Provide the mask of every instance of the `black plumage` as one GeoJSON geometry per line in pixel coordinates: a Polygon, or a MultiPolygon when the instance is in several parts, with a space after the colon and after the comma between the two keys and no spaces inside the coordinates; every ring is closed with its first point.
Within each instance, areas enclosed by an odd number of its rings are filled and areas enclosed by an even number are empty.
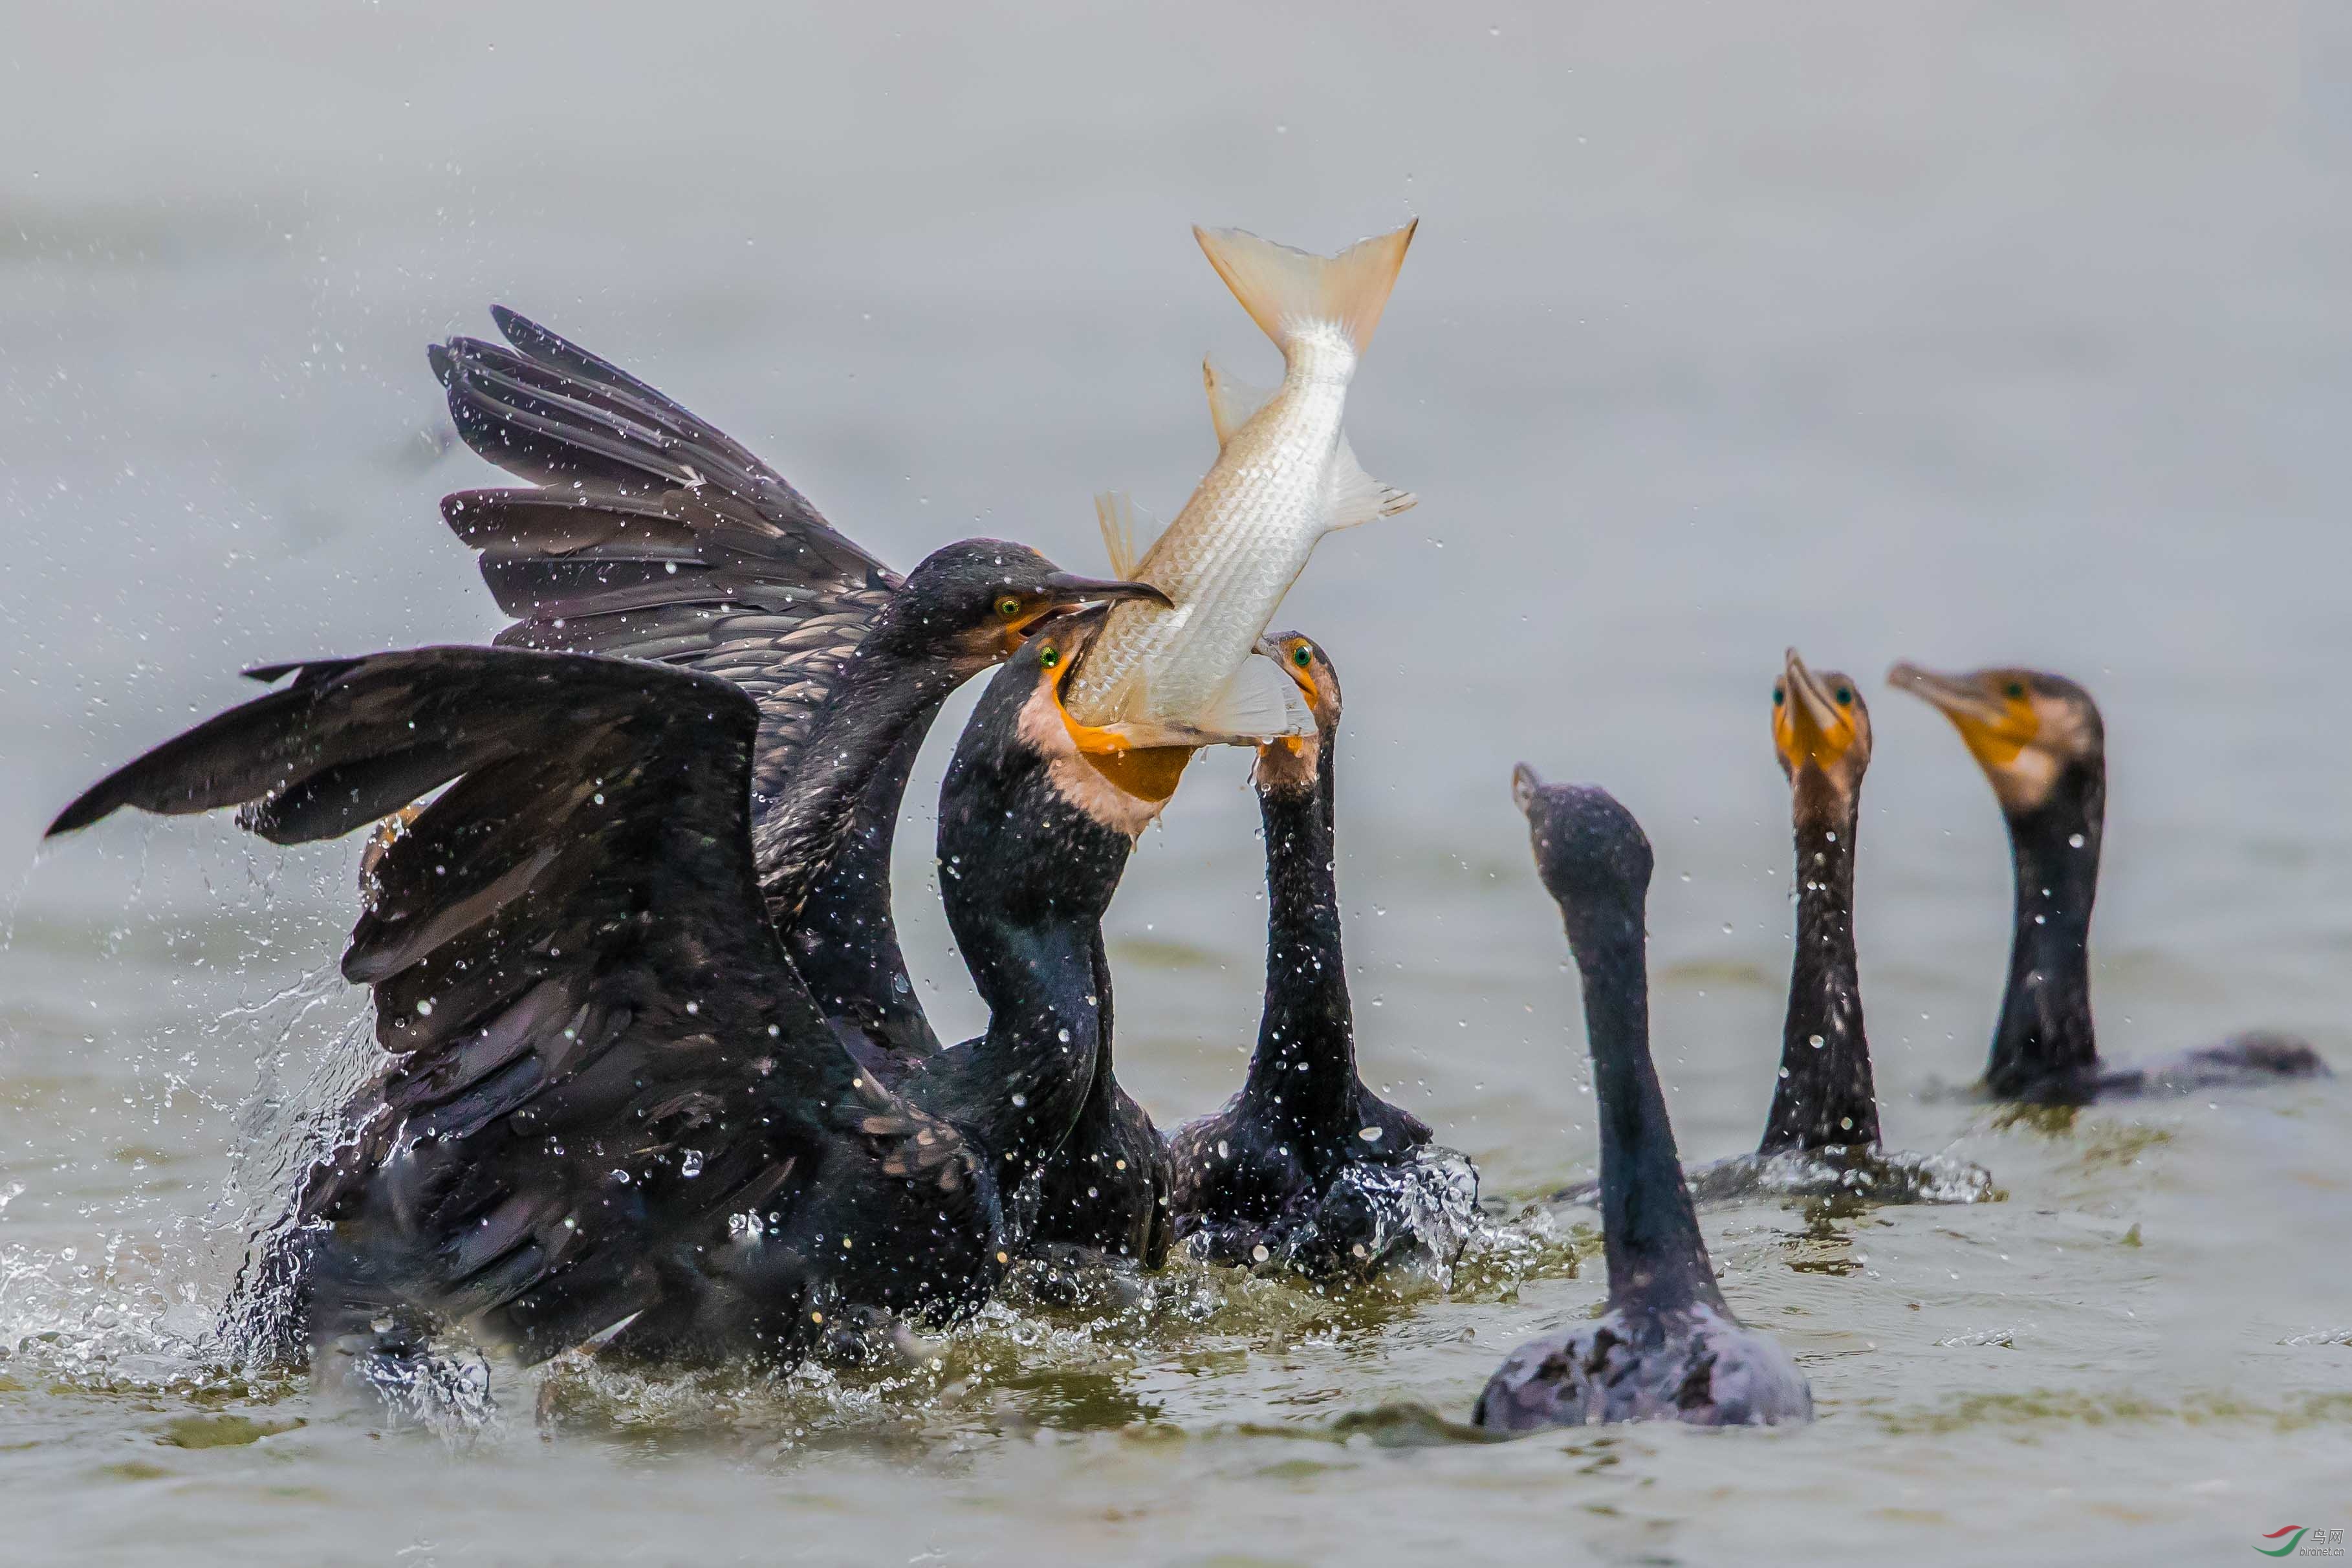
{"type": "Polygon", "coordinates": [[[2107,781],[2103,716],[2086,689],[2048,672],[2002,667],[1948,676],[1899,662],[1889,671],[1889,683],[1923,698],[1950,719],[1994,790],[2010,834],[2014,884],[2013,934],[2007,980],[1983,1079],[1984,1092],[1998,1100],[2074,1105],[2102,1098],[2331,1075],[2326,1064],[2306,1042],[2270,1033],[2249,1033],[2151,1064],[2120,1067],[2099,1056],[2090,997],[2088,941],[2100,864],[2107,781]]]}
{"type": "Polygon", "coordinates": [[[1876,1147],[1882,1136],[1870,1053],[1864,1021],[1853,926],[1853,879],[1861,785],[1870,760],[1871,732],[1867,707],[1852,679],[1833,670],[1816,676],[1791,647],[1773,695],[1776,751],[1790,784],[1796,891],[1795,942],[1780,1068],[1759,1153],[1876,1147]]]}
{"type": "Polygon", "coordinates": [[[1359,1076],[1337,891],[1333,832],[1336,741],[1342,700],[1337,674],[1320,647],[1296,632],[1264,638],[1258,649],[1292,674],[1316,719],[1316,734],[1260,746],[1255,776],[1265,843],[1268,926],[1265,987],[1259,1036],[1242,1089],[1219,1111],[1184,1125],[1171,1140],[1175,1232],[1210,1261],[1245,1266],[1276,1262],[1314,1277],[1367,1273],[1392,1258],[1417,1252],[1444,1267],[1459,1254],[1476,1210],[1476,1172],[1464,1156],[1431,1146],[1431,1130],[1417,1118],[1377,1096],[1359,1076]]]}
{"type": "Polygon", "coordinates": [[[942,837],[950,853],[979,856],[1022,836],[1054,851],[991,860],[997,901],[1020,944],[982,1047],[895,1092],[844,1051],[798,975],[764,908],[751,849],[751,789],[761,714],[750,696],[722,679],[595,656],[450,647],[299,666],[292,683],[175,737],[94,786],[56,819],[61,834],[127,805],[173,815],[240,805],[245,826],[278,843],[326,838],[362,826],[439,787],[375,855],[342,972],[372,991],[387,1068],[352,1110],[360,1135],[310,1173],[275,1274],[297,1279],[310,1348],[403,1353],[438,1319],[532,1360],[609,1332],[619,1350],[670,1360],[803,1355],[877,1318],[952,1319],[986,1298],[1021,1239],[1010,1192],[1059,1146],[1093,1084],[1090,1054],[1058,1033],[1092,1028],[1093,944],[1132,837],[1071,810],[1045,779],[1048,763],[1006,733],[1043,672],[1034,649],[993,685],[958,754],[998,756],[995,819],[942,837]]]}
{"type": "Polygon", "coordinates": [[[749,450],[637,378],[507,309],[493,313],[511,348],[461,336],[429,350],[459,434],[479,455],[541,488],[455,492],[442,505],[449,527],[481,554],[481,572],[502,609],[518,619],[497,638],[502,646],[611,654],[667,662],[729,679],[753,696],[761,715],[752,763],[753,838],[765,900],[818,1004],[846,1037],[883,1052],[918,1058],[939,1046],[912,991],[891,918],[888,864],[906,780],[940,705],[956,686],[1010,654],[1044,617],[1087,601],[1162,596],[1151,587],[1073,577],[1025,545],[970,540],[937,550],[903,580],[830,525],[797,490],[749,450]]]}
{"type": "Polygon", "coordinates": [[[1808,1383],[1776,1341],[1739,1325],[1717,1284],[1681,1170],[1649,1046],[1643,910],[1654,858],[1637,823],[1614,798],[1597,787],[1543,784],[1523,766],[1515,780],[1543,882],[1559,906],[1581,979],[1601,1139],[1601,1197],[1610,1296],[1602,1316],[1514,1351],[1481,1392],[1473,1418],[1479,1426],[1511,1430],[1659,1418],[1711,1426],[1810,1421],[1813,1406],[1808,1383]]]}
{"type": "MultiPolygon", "coordinates": [[[[1105,898],[1078,905],[1056,897],[1051,911],[1075,939],[1083,925],[1083,948],[1046,948],[1035,934],[1045,911],[1007,896],[1008,887],[1043,882],[1054,862],[1070,856],[1123,856],[1162,804],[1126,795],[1081,753],[1059,700],[1060,687],[1081,661],[1102,620],[1093,615],[1065,618],[1041,633],[1034,655],[1043,672],[1014,711],[982,728],[975,718],[942,783],[939,814],[940,887],[950,927],[992,1018],[1044,1011],[1073,1073],[1083,1073],[1083,1092],[1066,1132],[1023,1178],[1023,1249],[1066,1259],[1071,1249],[1160,1268],[1169,1246],[1169,1172],[1164,1142],[1141,1106],[1118,1083],[1114,1068],[1112,980],[1099,926],[1105,898]]],[[[969,1075],[983,1068],[987,1036],[923,1063],[923,1073],[969,1075]]]]}

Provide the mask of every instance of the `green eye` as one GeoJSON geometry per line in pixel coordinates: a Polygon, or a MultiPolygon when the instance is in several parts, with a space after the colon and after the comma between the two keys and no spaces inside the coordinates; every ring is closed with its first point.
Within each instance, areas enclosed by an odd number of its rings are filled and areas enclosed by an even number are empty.
{"type": "Polygon", "coordinates": [[[1841,705],[1851,706],[1853,700],[1853,694],[1850,689],[1843,687],[1840,687],[1834,689],[1833,695],[1835,701],[1841,705]]]}
{"type": "Polygon", "coordinates": [[[2006,695],[2012,700],[2023,698],[2026,694],[2026,688],[2022,682],[2011,681],[2006,687],[2006,695]]]}
{"type": "Polygon", "coordinates": [[[998,614],[1008,620],[1019,615],[1022,604],[1015,596],[1006,595],[998,600],[995,607],[998,614]]]}
{"type": "Polygon", "coordinates": [[[1777,686],[1772,689],[1772,700],[1775,707],[1782,706],[1785,700],[1785,694],[1782,689],[1777,686]]]}
{"type": "Polygon", "coordinates": [[[1041,647],[1038,658],[1041,667],[1049,670],[1057,667],[1059,660],[1058,649],[1050,645],[1041,647]]]}
{"type": "Polygon", "coordinates": [[[1295,665],[1303,669],[1311,667],[1313,658],[1311,650],[1306,645],[1302,644],[1294,647],[1291,658],[1295,665]]]}

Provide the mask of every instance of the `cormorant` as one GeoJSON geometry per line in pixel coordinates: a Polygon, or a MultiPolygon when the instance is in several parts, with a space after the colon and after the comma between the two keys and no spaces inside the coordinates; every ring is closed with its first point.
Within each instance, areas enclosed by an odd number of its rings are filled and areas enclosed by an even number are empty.
{"type": "MultiPolygon", "coordinates": [[[[1853,926],[1853,882],[1861,787],[1872,751],[1869,710],[1854,681],[1841,672],[1814,673],[1790,647],[1772,692],[1771,721],[1776,754],[1790,787],[1795,859],[1796,912],[1792,966],[1777,1079],[1764,1133],[1756,1153],[1717,1161],[1688,1173],[1695,1198],[1705,1204],[1769,1194],[1800,1196],[1843,1195],[1884,1203],[1982,1201],[1995,1195],[1991,1177],[1979,1166],[1949,1157],[1885,1151],[1863,1014],[1853,926]]],[[[1597,1190],[1587,1184],[1556,1196],[1588,1203],[1597,1190]]]]}
{"type": "Polygon", "coordinates": [[[1869,710],[1855,682],[1843,672],[1812,673],[1793,647],[1785,652],[1783,675],[1772,689],[1775,752],[1791,789],[1796,913],[1791,975],[1775,1092],[1757,1156],[1718,1163],[1694,1174],[1695,1192],[1702,1202],[1766,1190],[1805,1195],[1843,1194],[1883,1202],[1974,1202],[1995,1194],[1990,1174],[1968,1162],[1884,1150],[1862,1004],[1853,927],[1853,884],[1861,784],[1872,753],[1869,710]]]}
{"type": "Polygon", "coordinates": [[[2090,1004],[2087,942],[2100,858],[2105,786],[2103,719],[2089,692],[2074,681],[2044,672],[2010,667],[1945,675],[1900,661],[1889,669],[1889,683],[1926,700],[1950,720],[1993,788],[2009,829],[2015,881],[2014,931],[2007,984],[1982,1086],[1992,1099],[2074,1105],[2102,1097],[2330,1075],[2326,1064],[2303,1041],[2269,1034],[2246,1034],[2151,1066],[2122,1068],[2102,1060],[2095,1048],[2090,1004]]]}
{"type": "Polygon", "coordinates": [[[1335,879],[1333,838],[1334,758],[1342,693],[1325,651],[1301,634],[1283,631],[1262,639],[1258,649],[1293,676],[1316,720],[1315,734],[1260,745],[1254,777],[1264,827],[1269,909],[1265,991],[1259,1037],[1244,1088],[1218,1112],[1188,1124],[1171,1138],[1176,1234],[1209,1261],[1246,1266],[1276,1262],[1310,1276],[1364,1275],[1391,1258],[1419,1251],[1444,1268],[1458,1256],[1476,1215],[1477,1173],[1465,1156],[1432,1144],[1430,1130],[1418,1117],[1377,1097],[1358,1076],[1335,879]]]}
{"type": "Polygon", "coordinates": [[[966,809],[941,817],[942,855],[992,893],[958,931],[992,1012],[989,1031],[968,1048],[934,1057],[893,1091],[835,1039],[778,935],[758,881],[752,810],[763,714],[738,684],[684,669],[583,654],[467,647],[427,648],[256,671],[292,682],[169,741],[85,792],[48,830],[72,831],[125,805],[173,815],[240,805],[240,823],[275,843],[321,840],[366,826],[438,789],[374,855],[342,973],[373,991],[377,1039],[392,1058],[351,1109],[356,1135],[308,1174],[286,1250],[264,1264],[301,1302],[282,1349],[380,1383],[411,1376],[436,1321],[534,1361],[600,1337],[620,1352],[675,1362],[855,1351],[873,1326],[902,1315],[949,1321],[985,1300],[1024,1240],[1021,1200],[1078,1119],[1098,1078],[1099,920],[1152,805],[1108,790],[1061,721],[1054,689],[1098,617],[1045,626],[983,694],[951,769],[966,809]]]}
{"type": "Polygon", "coordinates": [[[1601,1204],[1610,1297],[1601,1317],[1521,1346],[1494,1373],[1472,1415],[1478,1426],[1512,1431],[1661,1417],[1713,1426],[1810,1421],[1813,1405],[1808,1382],[1776,1341],[1739,1325],[1717,1287],[1684,1179],[1649,1046],[1643,910],[1654,857],[1637,822],[1612,796],[1596,786],[1545,785],[1523,764],[1514,777],[1514,795],[1528,818],[1538,874],[1559,907],[1581,979],[1601,1136],[1601,1204]]]}
{"type": "Polygon", "coordinates": [[[751,452],[642,381],[508,309],[492,309],[510,349],[462,335],[427,351],[459,435],[482,457],[541,488],[457,491],[442,501],[447,525],[480,555],[480,571],[502,610],[520,618],[496,638],[499,645],[653,658],[730,679],[755,697],[761,717],[754,760],[753,837],[765,900],[803,977],[834,1026],[871,1062],[879,1054],[917,1060],[940,1044],[915,996],[891,918],[889,869],[895,827],[908,774],[945,698],[965,680],[1010,655],[1044,618],[1085,602],[1167,598],[1151,585],[1073,577],[1025,545],[971,540],[937,550],[903,580],[835,530],[784,479],[751,452]]]}
{"type": "MultiPolygon", "coordinates": [[[[1008,906],[1008,889],[1035,877],[1023,863],[1064,855],[1077,832],[1062,812],[1008,816],[1001,786],[988,785],[989,773],[1010,765],[1000,757],[1050,755],[1054,797],[1095,824],[1107,824],[1132,838],[1159,814],[1166,796],[1132,795],[1102,771],[1099,737],[1062,708],[1061,690],[1103,624],[1100,613],[1066,619],[1039,642],[1035,689],[1013,722],[978,737],[976,720],[942,782],[940,809],[940,885],[952,932],[994,1019],[1028,1007],[1037,957],[1027,924],[1047,917],[1075,936],[1078,916],[1057,904],[1034,912],[1008,906]]],[[[1113,1067],[1111,976],[1099,924],[1105,896],[1085,919],[1084,985],[1074,983],[1057,1009],[1081,1003],[1094,1014],[1085,1032],[1086,1049],[1069,1059],[1087,1075],[1068,1130],[1031,1168],[1023,1198],[1022,1249],[1059,1267],[1095,1254],[1161,1267],[1171,1240],[1167,1145],[1147,1113],[1117,1081],[1113,1067]]],[[[954,1076],[992,1070],[971,1054],[985,1038],[928,1058],[918,1071],[954,1076]]],[[[1077,1054],[1079,1029],[1066,1017],[1056,1026],[1077,1054]]]]}

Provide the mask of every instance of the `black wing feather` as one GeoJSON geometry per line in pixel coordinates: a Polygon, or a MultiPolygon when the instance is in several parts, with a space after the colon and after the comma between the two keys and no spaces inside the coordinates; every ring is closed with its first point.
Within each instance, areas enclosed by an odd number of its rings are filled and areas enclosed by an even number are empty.
{"type": "Polygon", "coordinates": [[[498,637],[502,646],[601,653],[675,663],[737,681],[761,707],[753,788],[760,801],[773,798],[793,769],[813,715],[901,579],[828,524],[805,498],[748,449],[635,377],[507,309],[493,314],[513,349],[460,336],[429,353],[460,435],[482,457],[545,489],[461,491],[444,500],[444,517],[459,538],[480,552],[484,578],[503,610],[517,620],[498,637]]]}
{"type": "Polygon", "coordinates": [[[50,829],[63,833],[125,805],[171,814],[242,804],[247,826],[277,843],[320,839],[366,826],[421,792],[449,786],[411,816],[372,864],[370,898],[342,961],[347,977],[373,987],[378,1040],[394,1058],[368,1103],[367,1131],[305,1194],[305,1218],[330,1223],[367,1289],[469,1319],[488,1336],[544,1355],[650,1307],[671,1308],[708,1290],[730,1214],[835,1172],[841,1192],[856,1190],[841,1160],[856,1159],[904,1184],[920,1213],[944,1210],[940,1194],[968,1191],[972,1169],[955,1131],[888,1097],[835,1043],[767,919],[751,864],[749,784],[758,713],[741,689],[709,676],[589,656],[444,647],[334,662],[192,730],[91,787],[50,829]]]}

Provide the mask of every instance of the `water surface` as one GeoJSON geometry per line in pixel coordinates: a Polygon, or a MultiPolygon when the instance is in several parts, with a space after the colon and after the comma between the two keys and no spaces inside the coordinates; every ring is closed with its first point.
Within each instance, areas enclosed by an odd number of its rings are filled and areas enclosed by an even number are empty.
{"type": "MultiPolygon", "coordinates": [[[[2352,1066],[2352,853],[2342,433],[2352,409],[2352,33],[2326,5],[1554,6],[1370,17],[1360,7],[930,10],[810,19],[748,5],[678,18],[552,5],[50,9],[16,35],[0,101],[0,1478],[14,1560],[331,1562],[1313,1563],[1344,1559],[2044,1561],[2236,1554],[2282,1523],[2352,1528],[2352,1221],[2340,1087],[2150,1103],[2011,1123],[1926,1093],[1980,1065],[2007,941],[2007,859],[1990,798],[1941,720],[1875,683],[1887,661],[2036,663],[2082,679],[2105,706],[2114,777],[2095,978],[2106,1050],[2148,1056],[2254,1024],[2298,1031],[2352,1066]],[[1696,1158],[1752,1145],[1768,1105],[1788,956],[1788,832],[1765,715],[1782,646],[1860,677],[1878,718],[1858,891],[1864,993],[1891,1142],[1989,1166],[2005,1203],[1853,1214],[1754,1203],[1707,1216],[1731,1300],[1800,1356],[1822,1412],[1805,1432],[1620,1430],[1465,1445],[1449,1431],[1509,1346],[1597,1303],[1604,1287],[1566,1215],[1544,1248],[1459,1283],[1347,1300],[1181,1269],[1139,1309],[993,1311],[912,1376],[634,1378],[590,1366],[494,1375],[499,1417],[470,1436],[391,1432],[204,1348],[243,1216],[285,1184],[271,1130],[349,1075],[357,1005],[331,979],[352,889],[347,847],[281,853],[213,823],[113,825],[34,859],[39,826],[94,773],[241,694],[241,665],[488,634],[499,621],[434,501],[496,476],[451,441],[420,348],[506,300],[633,368],[768,456],[847,531],[902,568],[947,538],[990,531],[1097,567],[1089,493],[1117,485],[1171,517],[1214,451],[1196,368],[1204,349],[1262,379],[1274,358],[1190,244],[1187,223],[1238,223],[1325,249],[1419,214],[1423,227],[1350,403],[1355,448],[1421,508],[1328,542],[1282,617],[1326,644],[1346,680],[1339,867],[1366,1068],[1520,1200],[1589,1173],[1594,1147],[1573,986],[1507,791],[1513,761],[1610,784],[1650,828],[1658,1053],[1684,1149],[1696,1158]]],[[[1255,1027],[1264,905],[1242,760],[1198,767],[1113,906],[1122,1078],[1166,1125],[1230,1093],[1255,1027]]],[[[928,885],[929,805],[964,698],[924,762],[900,869],[910,949],[944,1034],[979,1019],[928,885]]]]}

